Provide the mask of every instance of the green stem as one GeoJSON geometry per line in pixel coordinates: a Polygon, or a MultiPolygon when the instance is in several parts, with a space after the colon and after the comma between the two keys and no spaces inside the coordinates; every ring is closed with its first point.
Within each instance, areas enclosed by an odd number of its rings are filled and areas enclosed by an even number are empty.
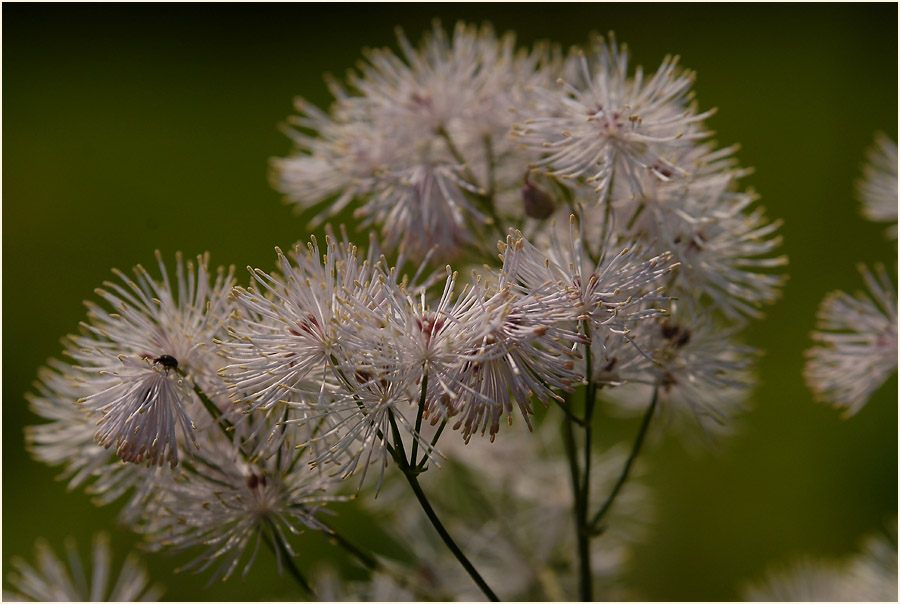
{"type": "Polygon", "coordinates": [[[491,140],[489,135],[485,135],[483,140],[486,156],[488,176],[488,187],[486,192],[486,196],[490,201],[492,207],[495,193],[495,168],[493,150],[491,140]]]}
{"type": "Polygon", "coordinates": [[[590,524],[591,529],[594,531],[598,530],[598,526],[600,521],[610,509],[617,496],[627,480],[633,464],[637,457],[640,451],[651,420],[654,414],[658,401],[659,385],[657,384],[654,388],[652,399],[650,404],[644,416],[638,433],[631,452],[619,477],[609,496],[593,518],[590,524]]]}
{"type": "Polygon", "coordinates": [[[556,399],[553,399],[557,405],[570,420],[574,423],[579,426],[584,427],[585,424],[583,420],[572,413],[572,412],[568,407],[568,398],[565,404],[556,399]]]}
{"type": "Polygon", "coordinates": [[[361,564],[372,571],[379,570],[380,566],[376,559],[370,556],[358,548],[332,529],[328,527],[326,534],[329,538],[333,539],[336,544],[358,559],[361,564]]]}
{"type": "MultiPolygon", "coordinates": [[[[441,422],[430,444],[430,450],[433,451],[447,423],[446,419],[441,422]]],[[[426,453],[423,453],[422,459],[418,462],[417,467],[420,471],[425,471],[425,466],[430,456],[426,453]]]]}
{"type": "Polygon", "coordinates": [[[645,209],[645,205],[642,201],[638,206],[624,229],[629,232],[634,225],[638,218],[645,209]]]}
{"type": "Polygon", "coordinates": [[[408,459],[405,451],[405,447],[402,440],[401,435],[394,416],[392,409],[388,409],[388,416],[394,441],[394,450],[391,454],[395,460],[405,472],[409,466],[408,459]]]}
{"type": "MultiPolygon", "coordinates": [[[[573,494],[575,527],[579,560],[579,589],[581,600],[589,601],[587,595],[590,591],[590,567],[585,564],[589,562],[589,542],[583,523],[586,513],[582,508],[584,501],[582,496],[581,473],[578,461],[578,455],[574,433],[574,423],[572,414],[566,414],[563,426],[563,434],[573,494]]],[[[571,399],[567,395],[567,401],[571,399]]]]}
{"type": "Polygon", "coordinates": [[[426,399],[428,379],[428,373],[426,370],[423,375],[422,382],[421,393],[418,407],[414,434],[413,439],[411,455],[409,459],[409,464],[416,465],[416,461],[418,453],[418,443],[424,411],[426,399]]]}
{"type": "MultiPolygon", "coordinates": [[[[204,407],[213,419],[215,424],[219,426],[223,433],[233,445],[234,443],[234,425],[225,417],[221,411],[215,404],[203,391],[196,382],[193,382],[193,390],[200,400],[204,407]]],[[[248,455],[240,444],[237,448],[244,461],[250,460],[248,455]]]]}
{"type": "Polygon", "coordinates": [[[591,476],[592,440],[592,419],[596,396],[596,387],[593,380],[592,365],[591,335],[589,326],[585,323],[585,332],[588,342],[585,346],[585,371],[588,382],[585,388],[584,413],[584,468],[583,477],[579,493],[580,501],[576,506],[578,517],[577,521],[580,564],[580,593],[582,601],[593,601],[593,588],[590,543],[590,533],[588,523],[589,500],[591,476]]]}
{"type": "MultiPolygon", "coordinates": [[[[420,588],[412,583],[407,573],[398,571],[378,561],[378,559],[367,554],[332,529],[328,528],[326,534],[335,544],[342,548],[353,556],[364,566],[372,572],[381,572],[387,574],[399,585],[415,593],[419,592],[420,588]]],[[[429,594],[419,594],[421,600],[429,594]]]]}
{"type": "Polygon", "coordinates": [[[500,240],[505,240],[506,234],[503,230],[500,219],[494,206],[493,173],[493,155],[489,145],[489,139],[485,139],[486,144],[488,144],[489,178],[491,181],[487,189],[480,186],[462,154],[453,141],[448,131],[442,126],[437,132],[445,141],[450,152],[458,163],[462,165],[466,176],[470,183],[478,187],[483,191],[476,195],[481,200],[495,227],[499,236],[500,240]]]}
{"type": "Polygon", "coordinates": [[[425,513],[434,528],[447,546],[481,590],[491,601],[499,601],[499,599],[491,589],[454,541],[440,521],[416,478],[421,471],[419,467],[411,466],[407,459],[405,451],[394,416],[393,411],[389,409],[388,413],[394,440],[394,448],[396,452],[393,456],[395,462],[406,478],[425,513]]]}
{"type": "Polygon", "coordinates": [[[293,558],[270,519],[265,520],[271,536],[262,532],[263,540],[277,558],[283,561],[289,572],[294,579],[302,588],[315,597],[316,593],[294,563],[293,558]]]}
{"type": "Polygon", "coordinates": [[[219,408],[215,404],[202,390],[197,383],[192,380],[193,384],[193,389],[205,408],[210,414],[216,423],[219,424],[229,439],[233,440],[233,432],[234,426],[223,414],[219,408]]]}
{"type": "Polygon", "coordinates": [[[404,470],[404,474],[427,517],[446,545],[465,569],[470,576],[489,600],[496,602],[500,601],[475,568],[456,544],[436,515],[419,483],[415,473],[404,470]]]}

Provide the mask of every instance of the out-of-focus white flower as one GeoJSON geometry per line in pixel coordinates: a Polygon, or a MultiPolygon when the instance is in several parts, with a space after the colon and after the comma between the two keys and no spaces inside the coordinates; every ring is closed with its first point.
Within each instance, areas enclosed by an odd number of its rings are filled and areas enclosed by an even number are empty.
{"type": "Polygon", "coordinates": [[[857,184],[857,192],[862,205],[862,213],[867,219],[877,222],[894,222],[887,232],[887,237],[897,239],[898,201],[898,156],[897,145],[884,134],[878,133],[875,139],[875,145],[867,152],[867,161],[863,168],[863,177],[857,184]]]}
{"type": "Polygon", "coordinates": [[[465,247],[475,243],[471,226],[471,220],[483,222],[488,219],[467,199],[465,191],[478,194],[479,190],[461,178],[459,167],[451,164],[422,164],[384,174],[373,188],[372,194],[364,205],[357,210],[356,217],[366,219],[361,223],[363,227],[373,223],[382,225],[382,234],[387,247],[400,249],[412,257],[422,257],[434,247],[441,251],[441,259],[451,259],[464,251],[465,247]]]}
{"type": "Polygon", "coordinates": [[[112,602],[157,601],[164,591],[158,584],[149,585],[150,579],[145,567],[134,553],[130,553],[125,559],[119,575],[114,585],[110,587],[111,555],[108,536],[102,533],[94,535],[90,580],[86,577],[73,539],[67,539],[65,544],[69,569],[44,540],[38,540],[35,545],[37,562],[36,569],[20,558],[13,558],[11,563],[15,570],[9,575],[9,582],[19,593],[8,593],[4,591],[3,599],[13,601],[108,601],[112,602]]]}
{"type": "Polygon", "coordinates": [[[273,184],[303,208],[330,201],[315,221],[355,203],[357,215],[366,218],[362,226],[373,224],[382,229],[384,247],[418,255],[436,245],[435,259],[451,259],[479,240],[495,218],[489,218],[500,198],[517,189],[517,183],[527,170],[527,155],[509,140],[510,106],[527,104],[532,86],[546,84],[551,65],[559,66],[545,47],[539,46],[529,53],[515,51],[515,40],[511,33],[499,39],[489,27],[474,27],[459,23],[449,37],[438,23],[416,48],[399,32],[400,57],[389,50],[370,50],[358,74],[351,74],[347,88],[333,82],[331,86],[336,101],[330,114],[298,101],[300,116],[292,120],[296,151],[291,157],[273,161],[273,184]]]}
{"type": "Polygon", "coordinates": [[[335,602],[409,602],[420,601],[424,598],[433,594],[417,594],[402,585],[397,577],[409,574],[409,569],[405,567],[400,568],[394,575],[375,573],[366,580],[352,580],[340,577],[329,566],[319,570],[315,578],[317,591],[320,601],[335,602]]]}
{"type": "Polygon", "coordinates": [[[765,577],[750,584],[743,589],[745,601],[773,601],[794,602],[798,601],[859,602],[893,602],[897,600],[898,590],[896,521],[890,529],[893,543],[884,535],[868,537],[863,544],[862,552],[841,560],[814,560],[806,557],[796,561],[783,570],[769,572],[765,577]]]}
{"type": "Polygon", "coordinates": [[[876,602],[895,602],[898,597],[898,571],[897,526],[895,517],[891,524],[887,525],[883,534],[870,535],[863,542],[860,554],[853,557],[849,563],[851,591],[854,595],[853,600],[876,602]]]}
{"type": "MultiPolygon", "coordinates": [[[[290,557],[296,556],[286,536],[301,533],[304,529],[323,530],[325,526],[317,519],[317,512],[328,502],[345,499],[334,494],[336,481],[309,467],[306,450],[296,450],[290,442],[285,442],[268,457],[245,458],[246,452],[260,448],[254,440],[265,437],[271,430],[258,430],[247,421],[235,427],[232,441],[216,430],[206,430],[201,435],[204,439],[203,447],[176,477],[166,477],[166,484],[136,512],[135,529],[148,537],[150,549],[180,551],[201,548],[199,556],[182,568],[201,572],[216,565],[209,582],[228,579],[242,560],[247,561],[242,572],[245,577],[253,565],[261,543],[268,542],[276,554],[281,570],[285,553],[277,544],[281,543],[290,557]]],[[[274,428],[278,420],[254,413],[254,419],[274,428]]]]}
{"type": "Polygon", "coordinates": [[[836,562],[807,559],[802,559],[795,562],[785,570],[769,572],[765,578],[749,586],[744,589],[744,600],[764,602],[837,602],[853,600],[845,590],[846,579],[844,566],[836,562]]]}
{"type": "Polygon", "coordinates": [[[52,395],[65,399],[76,388],[82,396],[73,401],[93,418],[97,426],[95,440],[103,447],[115,446],[118,456],[124,460],[149,465],[178,464],[180,447],[195,445],[196,415],[200,405],[192,391],[198,385],[216,394],[214,337],[231,312],[228,294],[234,280],[232,270],[220,270],[211,284],[205,255],[186,265],[178,254],[175,283],[171,281],[158,251],[157,257],[162,279],[157,281],[140,265],[135,268],[135,281],[119,271],[113,271],[125,283],[107,282],[96,292],[110,305],[110,310],[88,301],[88,322],[82,324],[82,335],[70,336],[66,352],[77,363],[64,371],[73,384],[65,385],[59,379],[52,383],[63,390],[52,395]]]}
{"type": "Polygon", "coordinates": [[[309,226],[315,227],[323,218],[335,215],[356,199],[367,195],[377,181],[377,175],[391,167],[396,150],[387,132],[375,126],[370,112],[358,113],[352,116],[331,116],[302,99],[296,99],[295,108],[302,115],[291,118],[290,123],[300,130],[286,129],[298,152],[287,158],[272,160],[271,180],[274,187],[287,195],[287,199],[303,209],[330,200],[329,204],[309,226]]]}
{"type": "Polygon", "coordinates": [[[728,423],[740,412],[753,384],[750,368],[759,351],[735,342],[736,329],[722,329],[707,317],[676,311],[670,318],[644,322],[635,327],[632,337],[644,347],[640,353],[626,343],[609,350],[609,363],[595,367],[594,379],[598,384],[612,386],[602,390],[603,396],[630,413],[639,414],[646,410],[657,387],[659,400],[658,412],[677,429],[685,429],[684,437],[691,440],[699,426],[708,437],[726,434],[734,428],[728,423]]]}
{"type": "Polygon", "coordinates": [[[863,276],[869,295],[858,292],[855,297],[840,291],[833,292],[824,299],[817,313],[817,330],[810,335],[817,344],[806,352],[808,358],[804,372],[806,381],[818,400],[846,410],[845,417],[853,416],[866,404],[871,396],[897,369],[898,345],[898,323],[896,289],[892,284],[883,266],[877,265],[874,274],[861,264],[859,269],[863,276]]]}
{"type": "Polygon", "coordinates": [[[611,35],[608,45],[601,37],[593,39],[588,53],[578,52],[569,58],[565,77],[558,80],[562,90],[539,91],[542,103],[536,110],[522,112],[523,123],[513,127],[523,144],[545,155],[533,165],[540,171],[565,179],[585,178],[594,185],[600,201],[605,200],[614,178],[627,182],[632,195],[641,194],[641,177],[647,172],[664,181],[690,175],[689,171],[667,158],[673,149],[690,147],[710,134],[701,129],[700,122],[714,112],[697,113],[692,101],[693,72],[679,70],[676,58],[666,57],[657,72],[645,80],[642,68],[638,67],[633,76],[629,75],[627,47],[618,45],[611,35]]]}
{"type": "MultiPolygon", "coordinates": [[[[457,24],[450,39],[437,21],[431,32],[425,35],[419,49],[415,49],[399,29],[398,39],[403,55],[402,59],[388,50],[374,50],[367,53],[367,62],[361,66],[361,75],[352,77],[351,84],[370,103],[377,107],[388,123],[404,129],[414,139],[417,132],[435,132],[448,128],[472,128],[489,135],[494,124],[486,116],[497,101],[496,96],[506,97],[507,92],[503,87],[509,79],[499,77],[501,70],[506,71],[513,53],[514,39],[511,33],[499,40],[489,26],[468,26],[461,22],[457,24]],[[464,124],[467,119],[475,120],[475,124],[464,124]],[[489,110],[483,114],[478,111],[480,107],[489,110]]],[[[493,111],[509,109],[504,106],[493,111]]]]}
{"type": "Polygon", "coordinates": [[[777,299],[785,277],[775,271],[787,264],[787,257],[775,254],[781,244],[780,221],[768,222],[763,208],[752,206],[757,198],[752,194],[735,191],[737,180],[746,172],[739,170],[725,169],[698,176],[688,182],[681,181],[648,187],[638,201],[616,208],[623,222],[629,224],[627,235],[649,243],[656,252],[669,251],[681,265],[668,290],[669,294],[684,300],[692,300],[704,308],[716,308],[731,322],[745,322],[747,317],[761,317],[760,307],[777,299]]]}

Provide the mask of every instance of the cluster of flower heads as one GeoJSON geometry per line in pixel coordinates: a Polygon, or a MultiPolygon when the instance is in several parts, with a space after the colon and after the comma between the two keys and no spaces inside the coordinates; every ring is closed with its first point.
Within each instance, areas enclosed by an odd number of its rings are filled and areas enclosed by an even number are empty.
{"type": "MultiPolygon", "coordinates": [[[[877,264],[873,271],[860,263],[859,267],[868,293],[858,292],[854,297],[840,290],[829,293],[818,308],[816,330],[811,334],[816,345],[807,351],[806,380],[818,400],[844,410],[848,418],[858,412],[897,369],[898,355],[898,321],[897,290],[883,265],[877,264]]],[[[884,135],[878,135],[864,167],[864,178],[857,184],[864,217],[874,221],[893,221],[893,226],[886,231],[889,238],[896,238],[898,201],[897,160],[897,146],[884,135]]]]}
{"type": "Polygon", "coordinates": [[[213,578],[230,576],[250,549],[248,569],[261,542],[287,542],[286,534],[306,529],[328,530],[316,517],[317,509],[334,498],[338,480],[358,473],[361,485],[369,465],[387,463],[387,435],[394,420],[431,455],[435,451],[412,422],[418,405],[424,405],[424,419],[432,425],[446,421],[468,441],[475,433],[495,435],[516,406],[528,425],[532,399],[548,405],[584,379],[579,347],[589,341],[576,327],[580,316],[591,317],[594,335],[608,331],[608,339],[627,338],[627,323],[662,311],[635,311],[643,299],[657,300],[656,283],[674,268],[668,255],[636,264],[627,249],[599,260],[586,287],[576,288],[580,273],[532,287],[527,272],[547,260],[521,236],[510,235],[503,247],[501,268],[475,275],[457,292],[457,274],[449,270],[436,304],[428,303],[428,275],[420,286],[402,277],[373,246],[362,260],[355,245],[328,236],[323,254],[314,240],[290,259],[279,252],[280,274],[254,270],[250,288],[234,287],[233,271],[220,270],[212,284],[205,257],[195,266],[178,259],[175,286],[162,263],[157,280],[141,267],[135,269],[136,281],[118,272],[124,284],[109,283],[99,292],[110,308],[91,303],[82,335],[71,337],[65,352],[79,364],[52,361],[41,372],[31,409],[50,422],[29,428],[28,441],[35,456],[52,465],[63,465],[71,486],[86,485],[102,504],[127,495],[121,518],[147,536],[152,548],[204,550],[190,567],[204,569],[217,562],[213,578]]]}
{"type": "MultiPolygon", "coordinates": [[[[699,369],[704,389],[720,387],[723,380],[733,391],[746,391],[753,351],[734,342],[742,326],[778,298],[786,257],[778,254],[780,222],[767,220],[754,192],[741,192],[739,180],[751,171],[736,166],[736,146],[717,148],[705,123],[715,110],[700,110],[691,90],[695,75],[679,66],[678,57],[666,57],[654,73],[630,66],[628,49],[611,35],[565,53],[545,43],[516,52],[512,35],[497,38],[489,28],[458,25],[450,37],[436,24],[417,50],[399,33],[400,57],[387,50],[373,51],[345,84],[331,83],[335,101],[327,113],[301,100],[289,131],[297,146],[291,156],[273,161],[273,184],[302,209],[315,208],[317,220],[349,208],[365,219],[360,226],[380,228],[384,249],[436,261],[453,259],[477,265],[485,260],[489,242],[511,229],[526,239],[525,287],[536,288],[555,282],[579,291],[582,303],[595,303],[590,315],[578,316],[580,332],[594,342],[593,371],[608,365],[626,366],[630,351],[608,352],[628,341],[636,355],[654,361],[632,329],[655,321],[659,330],[670,298],[678,298],[677,316],[668,321],[693,338],[692,329],[730,334],[717,344],[727,360],[704,373],[701,363],[679,362],[699,369]],[[663,288],[653,301],[645,295],[616,308],[584,298],[610,292],[596,287],[606,274],[612,283],[653,258],[677,269],[654,283],[663,288]],[[626,248],[630,251],[617,260],[612,257],[626,248]],[[608,329],[594,329],[598,320],[608,329]]],[[[708,418],[727,416],[728,401],[716,409],[692,399],[687,406],[708,418]]],[[[659,376],[666,385],[695,383],[693,374],[668,371],[659,376]]],[[[643,371],[638,381],[653,382],[652,371],[643,371]]],[[[624,382],[617,372],[610,383],[624,382]]]]}
{"type": "Polygon", "coordinates": [[[316,509],[337,497],[329,486],[335,481],[307,467],[277,417],[248,416],[228,398],[227,385],[217,373],[222,365],[215,337],[225,337],[225,324],[233,319],[234,307],[230,292],[236,283],[232,268],[210,273],[205,256],[187,264],[178,256],[174,281],[159,258],[159,277],[138,266],[132,277],[115,270],[121,282],[109,282],[96,291],[108,306],[88,302],[88,316],[80,334],[67,339],[64,353],[73,360],[72,364],[52,360],[42,369],[30,400],[32,411],[49,422],[29,427],[25,437],[34,456],[49,465],[63,466],[70,488],[84,486],[100,505],[126,498],[120,517],[124,523],[147,535],[150,547],[171,549],[206,548],[192,566],[204,567],[219,562],[214,578],[231,575],[249,543],[283,538],[285,532],[324,528],[316,519],[316,509]]]}
{"type": "Polygon", "coordinates": [[[262,543],[282,558],[294,555],[288,536],[307,529],[328,531],[319,508],[340,497],[340,480],[357,476],[359,491],[373,465],[380,479],[403,438],[432,462],[439,462],[438,441],[445,425],[468,441],[479,434],[494,442],[503,424],[520,417],[531,430],[534,402],[565,405],[565,394],[590,381],[632,410],[636,388],[645,408],[652,389],[672,416],[697,422],[708,434],[725,425],[747,396],[754,351],[735,341],[742,327],[777,297],[780,284],[777,227],[736,183],[747,171],[735,167],[734,147],[717,150],[702,122],[714,112],[699,112],[690,90],[693,76],[668,57],[653,76],[629,69],[627,48],[598,38],[566,55],[545,45],[517,52],[513,36],[496,37],[490,29],[458,25],[449,38],[438,25],[417,50],[400,34],[402,56],[375,50],[346,85],[332,84],[336,102],[328,113],[300,101],[292,133],[298,153],[273,164],[274,183],[302,207],[318,206],[320,219],[352,207],[363,228],[378,227],[361,251],[343,231],[278,254],[275,271],[252,269],[249,284],[240,287],[232,269],[209,270],[206,256],[186,264],[179,255],[173,280],[159,257],[158,278],[141,267],[96,291],[106,305],[88,302],[88,318],[64,346],[69,363],[52,360],[40,373],[30,406],[47,423],[29,428],[28,443],[37,459],[62,467],[71,487],[83,486],[103,504],[125,496],[122,519],[146,536],[151,549],[201,550],[188,569],[214,568],[213,579],[249,570],[262,543]],[[432,268],[451,258],[458,268],[432,268]]]}
{"type": "Polygon", "coordinates": [[[397,277],[398,271],[370,249],[364,261],[353,244],[328,237],[326,253],[321,253],[315,240],[305,250],[298,248],[293,263],[279,250],[280,275],[254,271],[255,289],[235,289],[236,317],[220,350],[227,363],[220,372],[235,400],[262,411],[287,408],[286,425],[316,426],[309,439],[318,452],[317,463],[336,463],[345,478],[360,468],[363,475],[372,461],[387,462],[384,434],[389,433],[391,418],[429,450],[411,421],[419,404],[431,425],[446,421],[467,440],[479,433],[494,439],[505,416],[512,423],[514,406],[529,426],[533,399],[548,406],[584,380],[581,348],[590,341],[577,325],[583,316],[598,341],[627,339],[628,324],[663,311],[641,305],[660,299],[655,284],[675,268],[669,255],[638,261],[627,248],[586,268],[592,272],[587,284],[578,287],[583,267],[563,269],[553,279],[536,276],[533,271],[548,267],[549,260],[518,233],[501,245],[501,267],[472,275],[469,283],[458,289],[458,275],[448,268],[439,299],[429,304],[426,289],[397,277]]]}

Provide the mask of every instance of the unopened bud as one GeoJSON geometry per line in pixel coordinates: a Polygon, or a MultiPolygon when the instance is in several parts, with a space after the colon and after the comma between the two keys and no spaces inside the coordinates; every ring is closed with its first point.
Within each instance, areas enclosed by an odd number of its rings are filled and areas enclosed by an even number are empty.
{"type": "Polygon", "coordinates": [[[543,220],[552,215],[556,208],[553,197],[543,188],[530,182],[526,173],[525,183],[521,191],[525,214],[529,217],[543,220]]]}

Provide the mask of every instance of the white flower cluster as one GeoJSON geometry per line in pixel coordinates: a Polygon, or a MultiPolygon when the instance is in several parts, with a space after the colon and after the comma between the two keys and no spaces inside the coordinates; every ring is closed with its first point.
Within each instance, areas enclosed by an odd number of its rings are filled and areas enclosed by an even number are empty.
{"type": "MultiPolygon", "coordinates": [[[[898,321],[897,290],[883,265],[876,265],[874,273],[860,263],[859,268],[868,291],[851,296],[842,291],[831,292],[825,298],[818,309],[816,330],[810,335],[817,344],[806,352],[808,358],[804,372],[807,383],[818,400],[845,410],[845,418],[856,414],[898,368],[898,321]]],[[[895,223],[888,231],[889,236],[896,238],[898,197],[896,144],[883,135],[877,135],[875,147],[869,151],[863,179],[858,186],[864,217],[874,221],[891,221],[895,223]]]]}
{"type": "MultiPolygon", "coordinates": [[[[251,282],[239,287],[233,270],[210,271],[206,256],[186,264],[179,255],[173,280],[159,257],[159,278],[140,267],[97,290],[105,305],[90,302],[82,331],[65,342],[70,364],[53,360],[39,374],[31,409],[49,422],[30,428],[27,439],[36,458],[62,467],[71,487],[83,485],[103,503],[127,497],[121,518],[147,537],[150,549],[201,550],[187,569],[214,569],[211,579],[228,578],[241,564],[246,574],[264,543],[297,578],[289,536],[307,529],[331,532],[317,511],[342,496],[339,481],[356,476],[358,493],[373,465],[381,483],[392,460],[410,480],[441,460],[437,445],[446,425],[466,443],[479,434],[494,442],[502,425],[519,417],[533,429],[534,400],[574,417],[573,391],[601,394],[639,412],[659,396],[661,410],[700,426],[708,433],[725,427],[748,393],[753,350],[735,341],[744,325],[777,297],[781,282],[778,228],[737,184],[746,171],[735,167],[734,148],[715,149],[692,95],[693,76],[668,57],[652,76],[630,68],[627,48],[598,38],[567,56],[545,45],[519,52],[511,35],[497,38],[490,29],[458,25],[449,38],[438,25],[417,49],[400,34],[402,56],[375,50],[345,85],[332,84],[336,102],[328,113],[301,101],[291,131],[297,153],[273,164],[275,186],[303,207],[317,207],[318,220],[352,208],[362,228],[377,227],[384,253],[373,233],[365,252],[329,228],[323,246],[314,238],[285,255],[279,248],[274,272],[250,268],[251,282]],[[432,268],[447,259],[457,262],[457,270],[432,268]]],[[[546,514],[575,505],[587,518],[586,486],[546,514]]],[[[585,483],[591,480],[589,450],[584,461],[585,483]]],[[[563,452],[552,450],[557,478],[563,452]]],[[[589,431],[592,418],[588,409],[580,426],[589,431]]],[[[534,551],[534,565],[549,561],[534,551]]]]}
{"type": "Polygon", "coordinates": [[[301,208],[319,206],[319,217],[349,208],[380,229],[385,247],[420,257],[429,249],[433,259],[471,259],[474,249],[486,249],[486,224],[512,230],[524,239],[522,285],[532,290],[554,283],[578,293],[580,331],[594,341],[593,372],[610,365],[607,384],[662,381],[665,401],[697,411],[707,431],[745,397],[753,351],[734,342],[742,326],[779,295],[786,258],[777,254],[779,222],[768,222],[753,193],[740,191],[738,181],[749,172],[734,165],[737,146],[716,148],[704,123],[715,111],[699,111],[691,89],[694,74],[679,67],[677,58],[666,57],[655,74],[629,68],[629,51],[612,37],[592,39],[586,49],[574,49],[567,55],[543,44],[515,53],[511,35],[497,39],[490,29],[458,26],[449,38],[438,25],[417,50],[400,34],[401,58],[386,50],[372,52],[358,74],[351,74],[346,87],[332,82],[335,101],[329,114],[300,101],[301,116],[292,120],[296,153],[273,163],[273,183],[301,208]],[[635,330],[659,333],[664,324],[675,326],[695,343],[685,349],[669,347],[665,372],[649,366],[658,361],[635,330]],[[676,271],[652,281],[663,290],[653,295],[646,289],[654,269],[645,262],[676,271]],[[694,331],[728,334],[710,349],[694,331]],[[678,316],[664,317],[668,298],[679,298],[678,316]],[[728,396],[708,395],[708,405],[696,399],[727,384],[728,396]],[[615,304],[604,298],[614,291],[625,295],[615,304]],[[697,354],[718,360],[712,365],[697,361],[697,354]],[[685,393],[682,384],[704,384],[685,393]],[[642,368],[626,375],[615,368],[642,368]]]}

